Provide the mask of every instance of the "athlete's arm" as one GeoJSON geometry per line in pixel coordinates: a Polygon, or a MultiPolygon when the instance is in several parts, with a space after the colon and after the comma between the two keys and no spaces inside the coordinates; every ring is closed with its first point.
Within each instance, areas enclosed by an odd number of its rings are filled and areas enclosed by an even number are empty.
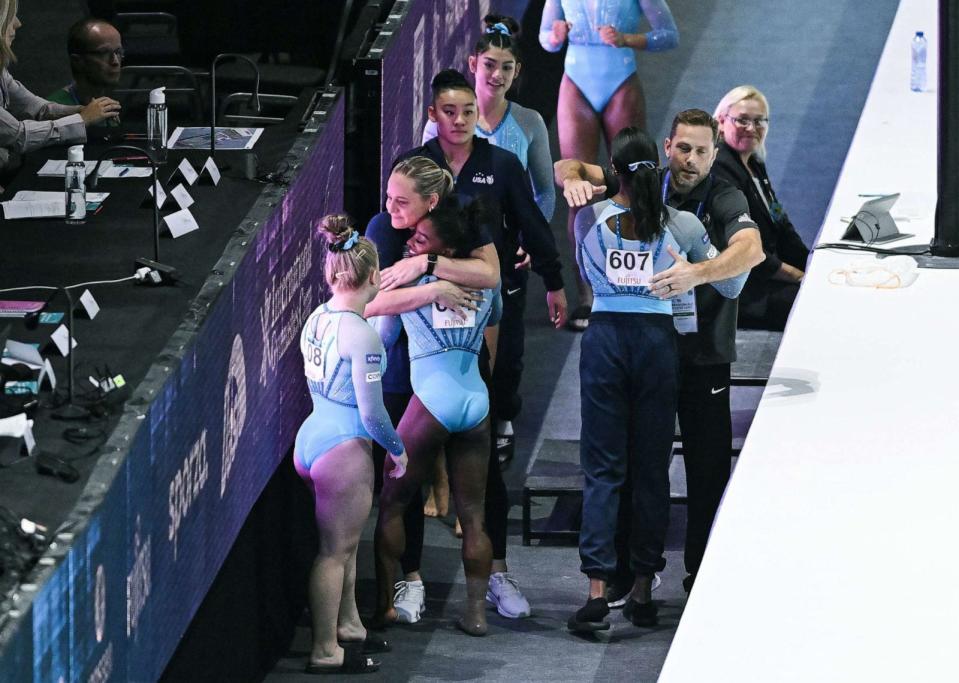
{"type": "Polygon", "coordinates": [[[528,149],[528,170],[536,203],[547,222],[551,221],[554,212],[555,204],[555,189],[553,181],[552,163],[547,130],[541,115],[534,110],[525,109],[515,111],[514,116],[530,141],[528,149]]]}
{"type": "Polygon", "coordinates": [[[405,451],[403,443],[393,426],[383,402],[381,368],[381,362],[385,351],[376,332],[364,321],[353,316],[342,316],[337,340],[340,357],[351,361],[353,386],[361,419],[365,428],[378,443],[393,456],[401,456],[405,451]]]}
{"type": "MultiPolygon", "coordinates": [[[[464,287],[479,288],[494,288],[500,281],[500,267],[495,246],[490,243],[473,250],[468,258],[451,258],[444,256],[439,256],[433,273],[438,277],[464,287]]],[[[399,260],[393,265],[381,271],[381,291],[388,292],[413,282],[425,275],[428,267],[428,258],[426,253],[399,260]]]]}
{"type": "Polygon", "coordinates": [[[482,294],[467,288],[463,288],[445,280],[438,280],[421,286],[400,288],[389,291],[380,291],[375,298],[367,305],[365,313],[367,317],[386,315],[396,315],[415,310],[429,304],[436,303],[448,308],[478,310],[477,302],[482,301],[482,294]]]}
{"type": "Polygon", "coordinates": [[[567,38],[568,30],[560,0],[546,0],[542,14],[539,35],[539,41],[544,50],[551,52],[558,52],[567,38]]]}
{"type": "Polygon", "coordinates": [[[655,293],[662,298],[671,298],[682,294],[701,284],[710,284],[725,298],[736,298],[741,291],[749,274],[748,268],[737,271],[745,262],[742,252],[752,248],[741,246],[748,243],[748,236],[739,241],[740,245],[734,252],[733,263],[724,263],[712,271],[708,262],[717,260],[722,255],[711,243],[705,229],[695,215],[687,212],[677,212],[670,223],[669,229],[680,246],[688,255],[688,260],[667,244],[667,251],[675,260],[674,265],[661,273],[650,279],[656,281],[655,293]]]}
{"type": "Polygon", "coordinates": [[[595,200],[602,199],[606,190],[605,179],[602,167],[573,159],[564,159],[556,162],[553,167],[555,184],[562,187],[567,203],[572,207],[582,207],[595,200]]]}

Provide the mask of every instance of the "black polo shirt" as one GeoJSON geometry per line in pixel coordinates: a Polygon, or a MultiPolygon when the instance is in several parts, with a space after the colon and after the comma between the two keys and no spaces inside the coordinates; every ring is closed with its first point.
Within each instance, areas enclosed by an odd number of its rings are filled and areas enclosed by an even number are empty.
{"type": "MultiPolygon", "coordinates": [[[[713,244],[721,251],[726,249],[733,235],[742,229],[758,227],[750,216],[747,198],[736,188],[711,173],[687,194],[680,194],[667,184],[666,203],[673,208],[693,213],[701,220],[713,244]]],[[[682,362],[694,365],[706,365],[730,363],[736,359],[735,340],[738,310],[738,299],[726,299],[709,284],[695,288],[698,323],[698,332],[679,336],[679,348],[682,362]]],[[[607,187],[607,196],[611,197],[619,192],[619,178],[604,166],[604,181],[607,187]]],[[[665,185],[667,169],[660,169],[661,183],[665,185]]]]}
{"type": "MultiPolygon", "coordinates": [[[[486,208],[495,217],[490,223],[490,234],[497,249],[504,281],[513,272],[517,248],[521,245],[531,258],[532,270],[542,278],[548,291],[563,289],[561,265],[552,230],[535,203],[528,175],[515,155],[507,150],[492,145],[485,139],[474,136],[472,153],[455,179],[455,191],[460,197],[469,199],[482,198],[486,208]]],[[[423,145],[401,154],[395,163],[414,156],[424,156],[433,160],[442,168],[451,172],[437,137],[423,145]]]]}

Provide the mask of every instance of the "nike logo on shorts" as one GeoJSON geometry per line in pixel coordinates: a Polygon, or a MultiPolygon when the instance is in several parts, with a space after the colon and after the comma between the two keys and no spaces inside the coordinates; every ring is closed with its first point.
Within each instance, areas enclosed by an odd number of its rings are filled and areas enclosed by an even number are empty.
{"type": "Polygon", "coordinates": [[[724,386],[722,387],[717,388],[713,388],[712,387],[711,392],[712,395],[716,395],[727,389],[729,387],[724,386]]]}
{"type": "Polygon", "coordinates": [[[523,287],[519,287],[519,288],[512,289],[508,289],[507,288],[506,293],[509,297],[521,291],[523,287]]]}

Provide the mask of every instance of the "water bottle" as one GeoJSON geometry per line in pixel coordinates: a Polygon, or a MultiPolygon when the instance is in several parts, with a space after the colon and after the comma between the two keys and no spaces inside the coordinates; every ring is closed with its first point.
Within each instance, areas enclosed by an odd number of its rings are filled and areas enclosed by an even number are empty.
{"type": "Polygon", "coordinates": [[[917,31],[911,45],[911,77],[910,86],[912,91],[919,92],[926,90],[926,70],[927,42],[922,31],[917,31]]]}
{"type": "Polygon", "coordinates": [[[161,164],[165,163],[167,155],[167,110],[165,99],[164,86],[151,91],[149,97],[149,104],[147,110],[147,129],[148,147],[156,163],[161,164]]]}
{"type": "Polygon", "coordinates": [[[85,172],[83,145],[75,145],[68,148],[68,158],[65,170],[65,219],[67,224],[85,224],[86,212],[85,172]]]}

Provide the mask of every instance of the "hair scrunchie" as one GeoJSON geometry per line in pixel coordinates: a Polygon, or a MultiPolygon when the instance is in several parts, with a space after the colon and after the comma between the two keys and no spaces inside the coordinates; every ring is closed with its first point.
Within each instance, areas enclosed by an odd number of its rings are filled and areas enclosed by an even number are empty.
{"type": "Polygon", "coordinates": [[[500,33],[507,36],[511,36],[511,32],[507,26],[501,22],[498,22],[486,28],[486,33],[500,33]]]}
{"type": "Polygon", "coordinates": [[[360,235],[358,231],[352,230],[349,238],[343,242],[339,243],[333,242],[329,243],[328,248],[330,252],[347,251],[353,248],[358,242],[360,235]]]}

